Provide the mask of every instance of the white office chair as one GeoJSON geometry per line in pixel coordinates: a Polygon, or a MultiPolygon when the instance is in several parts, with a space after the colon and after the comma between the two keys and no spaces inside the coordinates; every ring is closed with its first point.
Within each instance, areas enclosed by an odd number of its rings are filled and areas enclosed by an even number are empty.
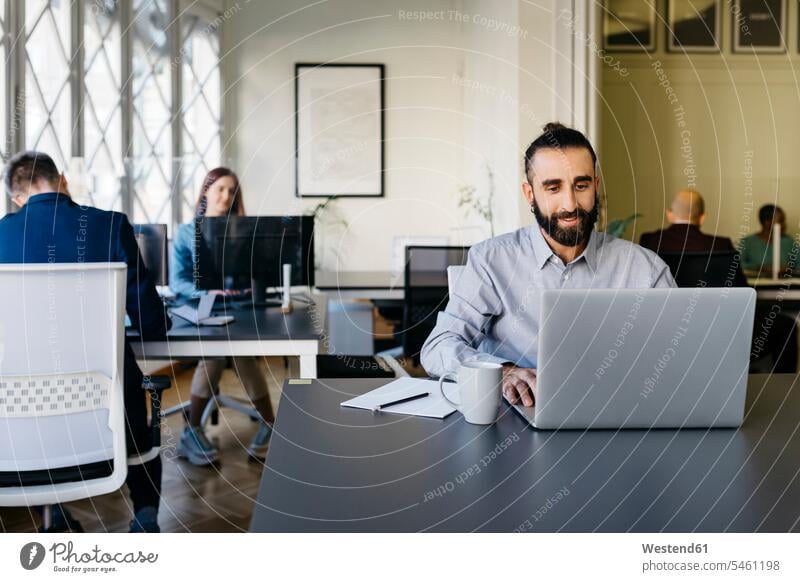
{"type": "MultiPolygon", "coordinates": [[[[155,456],[152,450],[143,458],[126,459],[125,424],[123,397],[123,362],[126,267],[125,263],[84,263],[80,264],[46,264],[0,265],[0,356],[0,506],[28,506],[56,504],[108,493],[119,489],[127,477],[127,463],[139,463],[155,456]]],[[[50,527],[50,508],[45,511],[45,529],[50,527]]]]}
{"type": "Polygon", "coordinates": [[[465,267],[461,265],[452,265],[447,267],[448,293],[452,296],[457,284],[459,278],[463,272],[465,267]]]}

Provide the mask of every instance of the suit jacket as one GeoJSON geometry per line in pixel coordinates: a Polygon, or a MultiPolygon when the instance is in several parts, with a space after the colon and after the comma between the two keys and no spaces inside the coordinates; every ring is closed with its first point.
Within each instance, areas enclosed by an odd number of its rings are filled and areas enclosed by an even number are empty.
{"type": "Polygon", "coordinates": [[[732,241],[726,237],[717,237],[701,233],[699,226],[686,224],[674,224],[665,229],[649,233],[641,234],[640,245],[657,253],[690,252],[715,251],[735,251],[732,241]]]}
{"type": "MultiPolygon", "coordinates": [[[[153,278],[143,264],[132,227],[125,214],[78,205],[67,195],[52,192],[31,196],[24,207],[0,220],[0,263],[45,263],[49,260],[58,263],[97,262],[125,262],[127,266],[126,311],[134,327],[138,328],[143,339],[163,339],[171,323],[156,290],[153,278]]],[[[124,373],[125,403],[130,423],[137,419],[129,437],[141,448],[148,448],[148,433],[141,419],[145,404],[144,394],[141,387],[142,375],[127,339],[124,350],[124,373]]]]}

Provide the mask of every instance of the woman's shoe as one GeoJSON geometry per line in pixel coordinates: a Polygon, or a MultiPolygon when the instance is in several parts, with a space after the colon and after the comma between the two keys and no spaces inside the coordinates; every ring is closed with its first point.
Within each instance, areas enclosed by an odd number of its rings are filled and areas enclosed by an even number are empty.
{"type": "Polygon", "coordinates": [[[219,452],[206,436],[201,426],[196,427],[188,426],[184,429],[177,447],[177,452],[179,456],[185,458],[192,464],[198,466],[207,466],[217,461],[219,456],[219,452]]]}
{"type": "Polygon", "coordinates": [[[262,421],[258,431],[248,447],[248,454],[255,459],[262,461],[266,458],[266,454],[269,446],[269,443],[273,429],[271,424],[266,423],[262,421]]]}

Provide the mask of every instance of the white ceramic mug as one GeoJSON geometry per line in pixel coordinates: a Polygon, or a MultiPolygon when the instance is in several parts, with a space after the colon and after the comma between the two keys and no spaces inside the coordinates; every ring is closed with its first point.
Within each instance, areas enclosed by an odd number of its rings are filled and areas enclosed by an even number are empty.
{"type": "Polygon", "coordinates": [[[501,399],[502,379],[502,365],[494,362],[473,361],[461,364],[457,373],[448,373],[439,378],[439,389],[446,401],[448,402],[464,415],[466,421],[475,424],[492,424],[496,420],[501,399]],[[456,380],[460,395],[460,403],[456,403],[449,399],[443,389],[443,381],[449,378],[456,380]]]}

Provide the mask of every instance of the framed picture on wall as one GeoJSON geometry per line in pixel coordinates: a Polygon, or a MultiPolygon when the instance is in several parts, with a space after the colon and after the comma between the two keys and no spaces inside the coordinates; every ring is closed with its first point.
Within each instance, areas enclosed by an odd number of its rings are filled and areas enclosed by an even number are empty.
{"type": "Polygon", "coordinates": [[[603,4],[603,48],[609,51],[632,52],[643,52],[656,50],[655,30],[656,14],[654,2],[650,0],[605,0],[603,4]]]}
{"type": "Polygon", "coordinates": [[[762,53],[780,53],[785,52],[786,46],[785,40],[786,32],[787,10],[786,0],[734,0],[731,9],[732,15],[733,37],[733,51],[739,53],[757,52],[762,53]]]}
{"type": "Polygon", "coordinates": [[[667,50],[671,52],[716,52],[720,50],[719,42],[721,29],[721,12],[719,0],[668,0],[668,15],[667,50]]]}
{"type": "Polygon", "coordinates": [[[367,197],[384,196],[384,64],[327,64],[299,63],[295,66],[295,141],[296,197],[350,196],[367,197]]]}

